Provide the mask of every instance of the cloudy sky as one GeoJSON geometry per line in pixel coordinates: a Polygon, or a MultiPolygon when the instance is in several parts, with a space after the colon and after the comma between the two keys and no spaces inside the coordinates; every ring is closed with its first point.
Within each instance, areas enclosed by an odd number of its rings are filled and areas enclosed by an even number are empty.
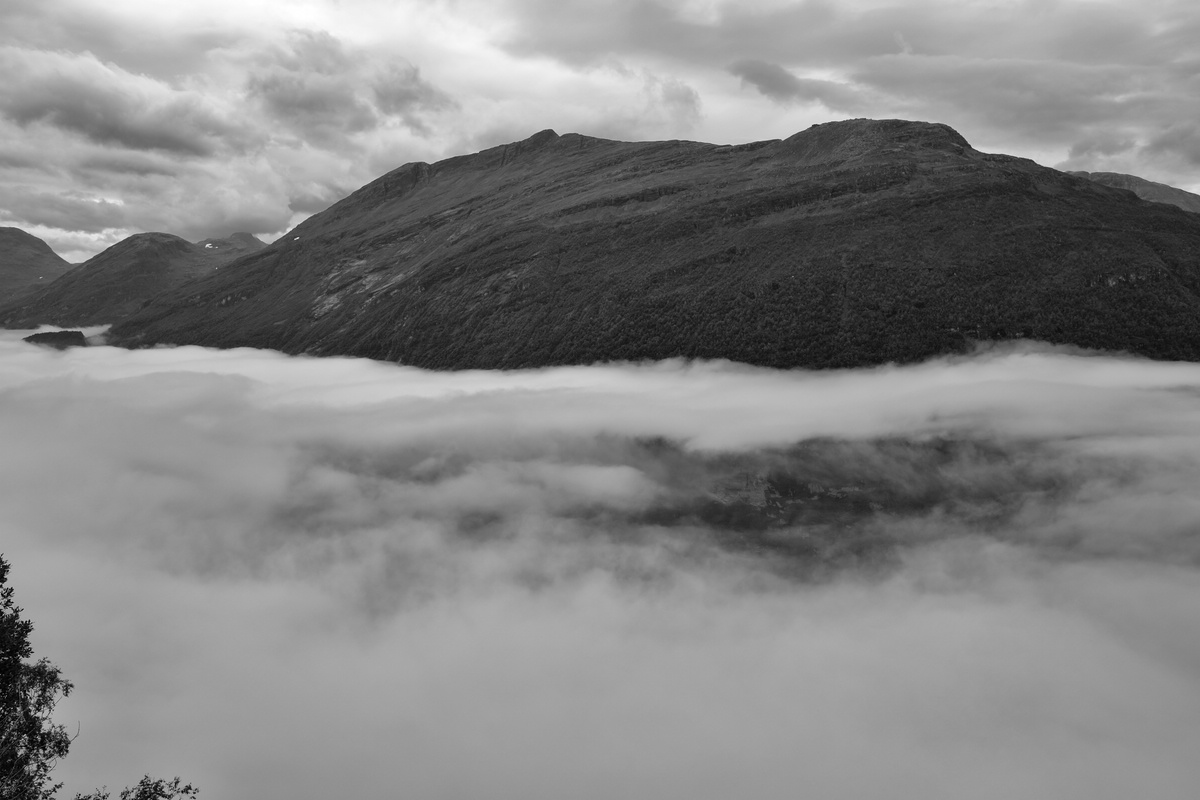
{"type": "Polygon", "coordinates": [[[1018,345],[917,365],[837,372],[772,371],[719,362],[573,367],[524,372],[434,373],[361,359],[313,359],[252,350],[82,348],[60,353],[20,342],[21,332],[1,331],[0,348],[0,543],[38,655],[52,659],[77,686],[54,714],[77,738],[56,773],[68,796],[106,783],[114,791],[148,773],[196,782],[206,800],[325,800],[336,797],[707,800],[851,799],[1193,800],[1200,777],[1200,409],[1200,367],[1018,345]],[[722,511],[761,475],[785,475],[825,493],[788,525],[755,526],[722,511]]]}
{"type": "Polygon", "coordinates": [[[544,128],[629,140],[684,138],[726,143],[786,137],[814,123],[849,117],[900,117],[949,123],[981,150],[1013,153],[1065,168],[1130,172],[1189,189],[1200,187],[1200,8],[1190,0],[544,0],[5,0],[0,9],[0,222],[38,234],[70,260],[79,260],[133,232],[164,230],[193,240],[245,230],[271,238],[371,179],[409,160],[429,161],[523,138],[544,128]]]}

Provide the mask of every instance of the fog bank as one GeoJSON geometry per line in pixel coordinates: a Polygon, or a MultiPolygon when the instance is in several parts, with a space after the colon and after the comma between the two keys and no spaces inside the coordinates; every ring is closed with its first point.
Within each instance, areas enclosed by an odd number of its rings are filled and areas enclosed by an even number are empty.
{"type": "Polygon", "coordinates": [[[774,371],[721,362],[591,366],[520,372],[435,373],[356,359],[309,359],[256,350],[45,350],[0,332],[0,541],[20,603],[36,626],[33,644],[78,686],[56,717],[80,734],[59,770],[67,792],[127,785],[145,773],[184,776],[208,798],[444,797],[549,798],[989,798],[1191,798],[1200,774],[1200,365],[1152,362],[1020,344],[913,366],[834,372],[774,371]]]}

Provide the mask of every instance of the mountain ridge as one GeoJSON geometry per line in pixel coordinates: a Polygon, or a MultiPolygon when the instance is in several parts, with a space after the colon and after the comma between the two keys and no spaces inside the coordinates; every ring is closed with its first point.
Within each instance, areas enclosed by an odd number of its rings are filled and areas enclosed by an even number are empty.
{"type": "Polygon", "coordinates": [[[1107,186],[1132,191],[1141,198],[1148,201],[1170,204],[1191,212],[1200,213],[1200,195],[1166,184],[1123,173],[1072,171],[1068,174],[1083,177],[1107,186]]]}
{"type": "Polygon", "coordinates": [[[73,266],[53,281],[31,293],[0,303],[0,322],[7,327],[32,327],[42,324],[76,327],[110,323],[128,316],[154,296],[216,269],[265,245],[250,234],[238,234],[222,239],[214,238],[192,243],[172,234],[148,232],[133,235],[113,245],[82,264],[73,266]]]}
{"type": "Polygon", "coordinates": [[[948,125],[900,120],[854,120],[818,125],[785,139],[726,146],[683,141],[629,143],[544,131],[519,142],[429,164],[408,163],[372,181],[262,250],[237,260],[237,269],[213,274],[166,293],[112,329],[113,342],[131,347],[161,343],[267,347],[293,353],[363,356],[433,368],[508,368],[677,357],[723,358],[776,367],[846,367],[917,359],[965,349],[973,339],[1028,338],[1170,358],[1200,359],[1200,218],[1012,155],[980,153],[948,125]]]}

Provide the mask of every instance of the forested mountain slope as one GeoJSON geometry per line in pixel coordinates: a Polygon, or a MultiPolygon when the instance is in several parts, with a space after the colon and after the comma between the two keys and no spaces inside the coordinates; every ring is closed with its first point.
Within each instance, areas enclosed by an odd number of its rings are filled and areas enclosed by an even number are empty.
{"type": "Polygon", "coordinates": [[[1180,359],[1200,359],[1200,217],[1022,159],[978,152],[947,125],[895,120],[853,120],[819,125],[785,139],[733,146],[680,141],[627,143],[545,131],[521,142],[439,162],[408,164],[370,183],[269,246],[219,271],[158,297],[112,331],[116,342],[134,347],[165,343],[268,347],[295,353],[358,355],[434,368],[503,368],[677,356],[719,358],[780,367],[838,367],[913,360],[962,349],[973,339],[1024,337],[1180,359]]]}

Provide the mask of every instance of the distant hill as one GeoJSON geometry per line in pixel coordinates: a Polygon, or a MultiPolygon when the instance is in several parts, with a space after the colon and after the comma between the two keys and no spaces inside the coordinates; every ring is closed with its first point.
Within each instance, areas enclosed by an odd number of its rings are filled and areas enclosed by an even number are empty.
{"type": "Polygon", "coordinates": [[[679,141],[627,143],[545,131],[523,141],[431,164],[411,163],[385,175],[232,266],[160,295],[111,331],[114,341],[133,347],[165,343],[266,347],[296,353],[363,356],[434,368],[508,368],[673,356],[720,358],[778,367],[844,367],[920,359],[966,348],[972,340],[1023,337],[1174,359],[1200,359],[1200,217],[1019,158],[979,152],[946,125],[898,120],[853,120],[814,126],[787,139],[731,146],[679,141]]]}
{"type": "Polygon", "coordinates": [[[1132,191],[1144,200],[1170,204],[1191,212],[1200,213],[1200,195],[1195,194],[1169,185],[1147,180],[1136,176],[1119,173],[1074,171],[1068,174],[1083,177],[1110,187],[1125,189],[1132,191]]]}
{"type": "Polygon", "coordinates": [[[75,327],[116,322],[141,307],[153,296],[215,271],[238,257],[262,248],[265,244],[249,234],[235,234],[227,239],[209,239],[194,244],[174,235],[163,233],[144,233],[129,237],[62,275],[47,286],[14,302],[0,303],[0,324],[10,328],[50,324],[75,327]]]}
{"type": "Polygon", "coordinates": [[[60,257],[42,240],[20,229],[11,227],[0,227],[0,305],[48,284],[71,268],[71,264],[60,257]]]}

